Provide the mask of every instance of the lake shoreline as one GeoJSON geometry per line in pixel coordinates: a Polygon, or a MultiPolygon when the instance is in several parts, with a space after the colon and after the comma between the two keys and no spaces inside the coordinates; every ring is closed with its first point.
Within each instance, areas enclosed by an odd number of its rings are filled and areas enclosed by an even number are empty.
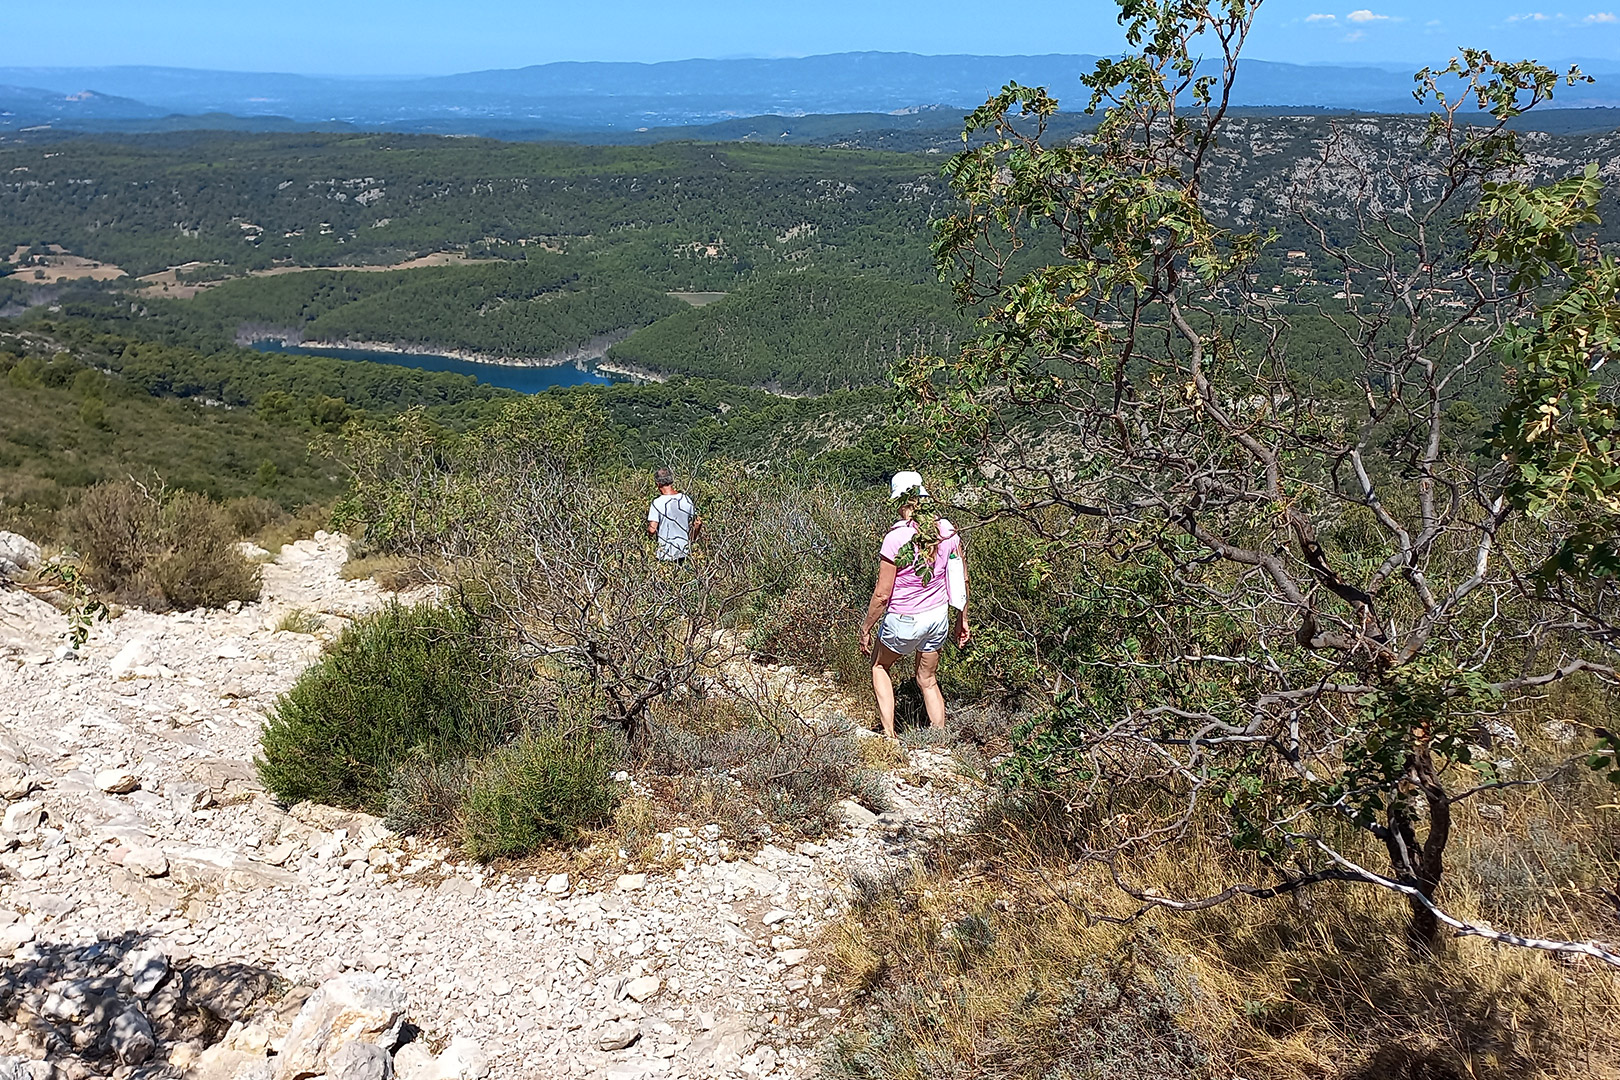
{"type": "Polygon", "coordinates": [[[581,360],[590,359],[588,355],[576,357],[566,353],[584,351],[585,347],[539,358],[527,357],[505,357],[451,348],[424,346],[410,346],[393,343],[345,339],[332,341],[305,339],[293,335],[255,335],[249,347],[271,341],[290,353],[301,349],[324,350],[340,350],[412,356],[442,357],[468,363],[507,367],[543,368],[574,364],[578,366],[581,360]]]}

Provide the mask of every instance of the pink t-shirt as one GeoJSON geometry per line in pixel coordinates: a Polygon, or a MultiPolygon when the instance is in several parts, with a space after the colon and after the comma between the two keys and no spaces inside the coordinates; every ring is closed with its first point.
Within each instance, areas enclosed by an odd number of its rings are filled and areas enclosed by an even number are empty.
{"type": "MultiPolygon", "coordinates": [[[[898,564],[894,588],[888,611],[901,615],[914,615],[948,605],[947,564],[950,553],[960,547],[960,536],[952,535],[941,540],[935,554],[932,573],[927,584],[923,583],[915,567],[898,564]]],[[[896,562],[897,553],[912,537],[917,527],[910,521],[901,521],[892,526],[884,538],[881,549],[881,556],[885,561],[896,562]]]]}

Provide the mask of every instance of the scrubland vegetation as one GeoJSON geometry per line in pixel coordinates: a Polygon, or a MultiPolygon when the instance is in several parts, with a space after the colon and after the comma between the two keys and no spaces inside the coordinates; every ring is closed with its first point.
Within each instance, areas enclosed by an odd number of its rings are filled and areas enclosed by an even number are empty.
{"type": "MultiPolygon", "coordinates": [[[[0,466],[36,494],[5,502],[10,521],[53,508],[97,588],[156,604],[213,603],[252,592],[252,569],[215,540],[274,528],[287,509],[343,491],[330,516],[361,543],[362,570],[436,585],[435,599],[357,621],[278,705],[261,745],[260,776],[276,795],[368,810],[483,860],[523,860],[546,848],[646,867],[672,824],[719,824],[735,846],[827,834],[845,797],[882,810],[881,770],[903,766],[905,749],[860,737],[867,672],[853,640],[890,510],[877,483],[898,465],[918,465],[968,540],[974,640],[942,661],[951,729],[906,736],[950,748],[976,815],[904,873],[855,879],[853,907],[818,948],[861,1016],[827,1048],[831,1077],[1493,1078],[1620,1076],[1620,787],[1616,723],[1620,425],[1613,380],[1620,270],[1600,246],[1598,169],[1531,181],[1510,124],[1560,85],[1555,72],[1471,53],[1417,83],[1437,109],[1431,139],[1394,164],[1329,139],[1313,147],[1321,197],[1293,204],[1289,240],[1343,273],[1346,295],[1282,304],[1259,274],[1277,257],[1269,226],[1221,218],[1205,187],[1223,134],[1222,77],[1190,87],[1193,42],[1221,44],[1228,79],[1257,8],[1124,5],[1140,51],[1089,76],[1105,114],[1090,143],[1044,139],[1056,101],[1012,86],[968,119],[973,140],[910,205],[916,162],[754,150],[558,151],[374,137],[321,140],[312,149],[466,186],[465,168],[546,161],[580,188],[547,177],[511,197],[607,272],[642,254],[634,322],[660,314],[646,283],[732,290],[727,300],[656,321],[617,347],[637,365],[729,379],[576,390],[523,400],[460,380],[359,364],[245,354],[225,340],[241,319],[335,325],[364,313],[390,323],[418,280],[336,273],[230,283],[185,308],[103,295],[23,318],[30,339],[4,348],[5,392],[39,419],[0,429],[0,466]],[[797,217],[810,194],[843,208],[790,235],[757,225],[751,243],[804,275],[753,282],[736,243],[697,256],[642,216],[718,193],[797,217]],[[644,535],[648,462],[674,465],[707,522],[688,566],[659,565],[644,535]],[[96,484],[136,424],[179,442],[166,489],[96,484]],[[236,446],[315,447],[303,469],[265,449],[186,476],[204,416],[236,446]],[[865,214],[912,216],[880,288],[845,274],[873,269],[865,214]],[[914,285],[921,218],[935,219],[934,257],[973,326],[914,285]],[[756,661],[786,662],[844,699],[811,702],[752,678],[756,661]],[[869,383],[898,350],[894,386],[782,401],[752,387],[820,391],[869,383]],[[73,475],[26,433],[50,422],[87,464],[73,475]],[[592,250],[586,218],[643,230],[592,250]],[[888,307],[914,336],[898,344],[868,306],[888,307]],[[1459,123],[1457,100],[1478,101],[1497,126],[1459,123]]],[[[260,220],[290,229],[310,185],[264,189],[283,168],[241,180],[260,220]]],[[[476,274],[585,296],[600,278],[539,261],[476,274]]],[[[198,251],[236,267],[217,232],[240,209],[212,190],[198,251]]],[[[445,242],[452,225],[413,194],[412,244],[445,242]]],[[[335,249],[268,229],[249,260],[335,249]]],[[[361,235],[352,199],[329,211],[361,235]]]]}

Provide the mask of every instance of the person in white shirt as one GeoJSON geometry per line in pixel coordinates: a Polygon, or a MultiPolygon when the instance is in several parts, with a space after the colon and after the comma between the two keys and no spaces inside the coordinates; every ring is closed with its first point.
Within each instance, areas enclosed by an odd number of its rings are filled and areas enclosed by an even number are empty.
{"type": "Polygon", "coordinates": [[[659,493],[648,509],[647,534],[656,540],[656,558],[662,562],[683,563],[689,555],[692,543],[701,530],[702,521],[690,496],[675,489],[673,472],[667,468],[661,468],[654,474],[659,493]]]}

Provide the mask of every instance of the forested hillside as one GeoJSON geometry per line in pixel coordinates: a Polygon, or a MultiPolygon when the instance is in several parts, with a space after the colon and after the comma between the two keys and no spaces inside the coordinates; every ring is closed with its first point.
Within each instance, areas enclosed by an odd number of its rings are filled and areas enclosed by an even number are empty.
{"type": "Polygon", "coordinates": [[[667,288],[721,287],[752,270],[808,264],[882,273],[906,281],[930,277],[926,225],[944,189],[928,157],[791,148],[673,144],[641,148],[576,147],[410,136],[246,136],[202,134],[123,140],[83,139],[0,145],[0,250],[37,242],[57,243],[139,275],[195,261],[242,271],[288,261],[305,266],[389,262],[448,248],[494,251],[558,248],[601,255],[600,270],[646,275],[667,288]]]}
{"type": "Polygon", "coordinates": [[[747,286],[716,303],[676,313],[634,334],[609,350],[612,360],[660,374],[677,373],[787,391],[818,393],[885,382],[889,365],[905,355],[948,352],[963,339],[969,324],[957,311],[947,291],[939,286],[912,286],[876,278],[806,274],[775,277],[747,286]]]}
{"type": "Polygon", "coordinates": [[[270,336],[299,340],[379,342],[398,346],[458,350],[506,358],[536,358],[607,335],[645,325],[687,307],[644,282],[612,279],[591,271],[581,260],[536,253],[526,260],[381,273],[317,272],[232,280],[188,300],[152,301],[150,307],[159,317],[227,338],[270,336]]]}

